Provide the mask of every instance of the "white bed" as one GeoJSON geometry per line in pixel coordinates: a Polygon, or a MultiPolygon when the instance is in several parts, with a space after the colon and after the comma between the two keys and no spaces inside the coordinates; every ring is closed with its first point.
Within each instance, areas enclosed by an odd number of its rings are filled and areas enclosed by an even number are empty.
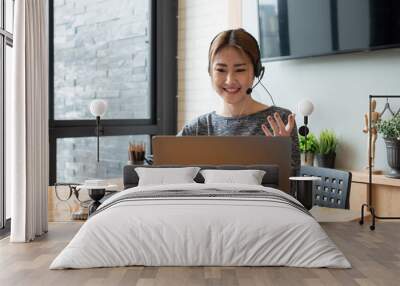
{"type": "Polygon", "coordinates": [[[289,203],[283,203],[279,200],[267,200],[262,198],[229,196],[225,197],[212,196],[204,197],[179,196],[155,198],[143,198],[117,201],[124,197],[148,191],[159,192],[171,190],[207,192],[203,189],[234,192],[249,190],[266,192],[272,197],[276,195],[294,203],[299,203],[290,196],[276,189],[262,186],[235,184],[203,184],[193,183],[135,187],[128,189],[110,198],[101,205],[98,212],[86,222],[72,240],[50,265],[50,269],[108,267],[135,265],[158,266],[276,266],[350,268],[348,261],[312,216],[289,203]]]}

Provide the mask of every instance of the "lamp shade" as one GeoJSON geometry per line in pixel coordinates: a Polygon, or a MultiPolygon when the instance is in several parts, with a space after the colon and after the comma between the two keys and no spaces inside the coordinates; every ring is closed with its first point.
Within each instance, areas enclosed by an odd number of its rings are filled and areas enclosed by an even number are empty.
{"type": "Polygon", "coordinates": [[[314,106],[312,102],[308,100],[303,100],[298,103],[298,112],[304,116],[308,116],[313,112],[314,108],[314,106]]]}
{"type": "Polygon", "coordinates": [[[93,100],[90,104],[90,112],[91,112],[93,116],[97,117],[98,116],[102,117],[105,113],[107,109],[108,104],[106,103],[108,102],[102,99],[95,99],[97,100],[93,100]]]}

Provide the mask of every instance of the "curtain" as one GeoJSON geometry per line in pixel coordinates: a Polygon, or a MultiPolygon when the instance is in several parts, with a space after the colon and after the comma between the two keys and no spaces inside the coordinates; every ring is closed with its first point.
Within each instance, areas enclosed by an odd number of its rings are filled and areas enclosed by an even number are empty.
{"type": "Polygon", "coordinates": [[[45,233],[48,229],[47,210],[48,162],[48,55],[47,28],[47,11],[46,0],[19,0],[15,2],[14,35],[14,42],[13,55],[14,59],[13,82],[13,90],[10,104],[11,108],[8,124],[10,128],[10,145],[7,149],[10,153],[10,171],[11,205],[11,242],[28,242],[45,233]]]}

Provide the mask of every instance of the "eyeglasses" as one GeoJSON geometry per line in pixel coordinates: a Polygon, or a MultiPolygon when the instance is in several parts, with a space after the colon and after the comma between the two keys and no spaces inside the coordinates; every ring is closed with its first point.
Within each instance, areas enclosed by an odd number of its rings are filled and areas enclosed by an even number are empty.
{"type": "Polygon", "coordinates": [[[55,183],[55,193],[57,198],[61,201],[66,201],[70,199],[72,195],[73,193],[79,202],[84,202],[79,199],[79,189],[76,188],[80,185],[76,183],[55,183]]]}

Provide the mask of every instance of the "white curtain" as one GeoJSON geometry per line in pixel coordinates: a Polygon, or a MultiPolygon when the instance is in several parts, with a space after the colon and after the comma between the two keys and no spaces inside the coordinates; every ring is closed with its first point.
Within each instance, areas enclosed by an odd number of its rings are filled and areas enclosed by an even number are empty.
{"type": "Polygon", "coordinates": [[[30,241],[46,232],[48,228],[47,217],[48,157],[48,53],[47,28],[47,11],[46,0],[15,0],[14,41],[13,53],[14,59],[13,82],[12,98],[10,99],[11,115],[8,121],[11,146],[5,146],[10,154],[10,165],[11,211],[11,231],[10,242],[26,242],[30,241]]]}

